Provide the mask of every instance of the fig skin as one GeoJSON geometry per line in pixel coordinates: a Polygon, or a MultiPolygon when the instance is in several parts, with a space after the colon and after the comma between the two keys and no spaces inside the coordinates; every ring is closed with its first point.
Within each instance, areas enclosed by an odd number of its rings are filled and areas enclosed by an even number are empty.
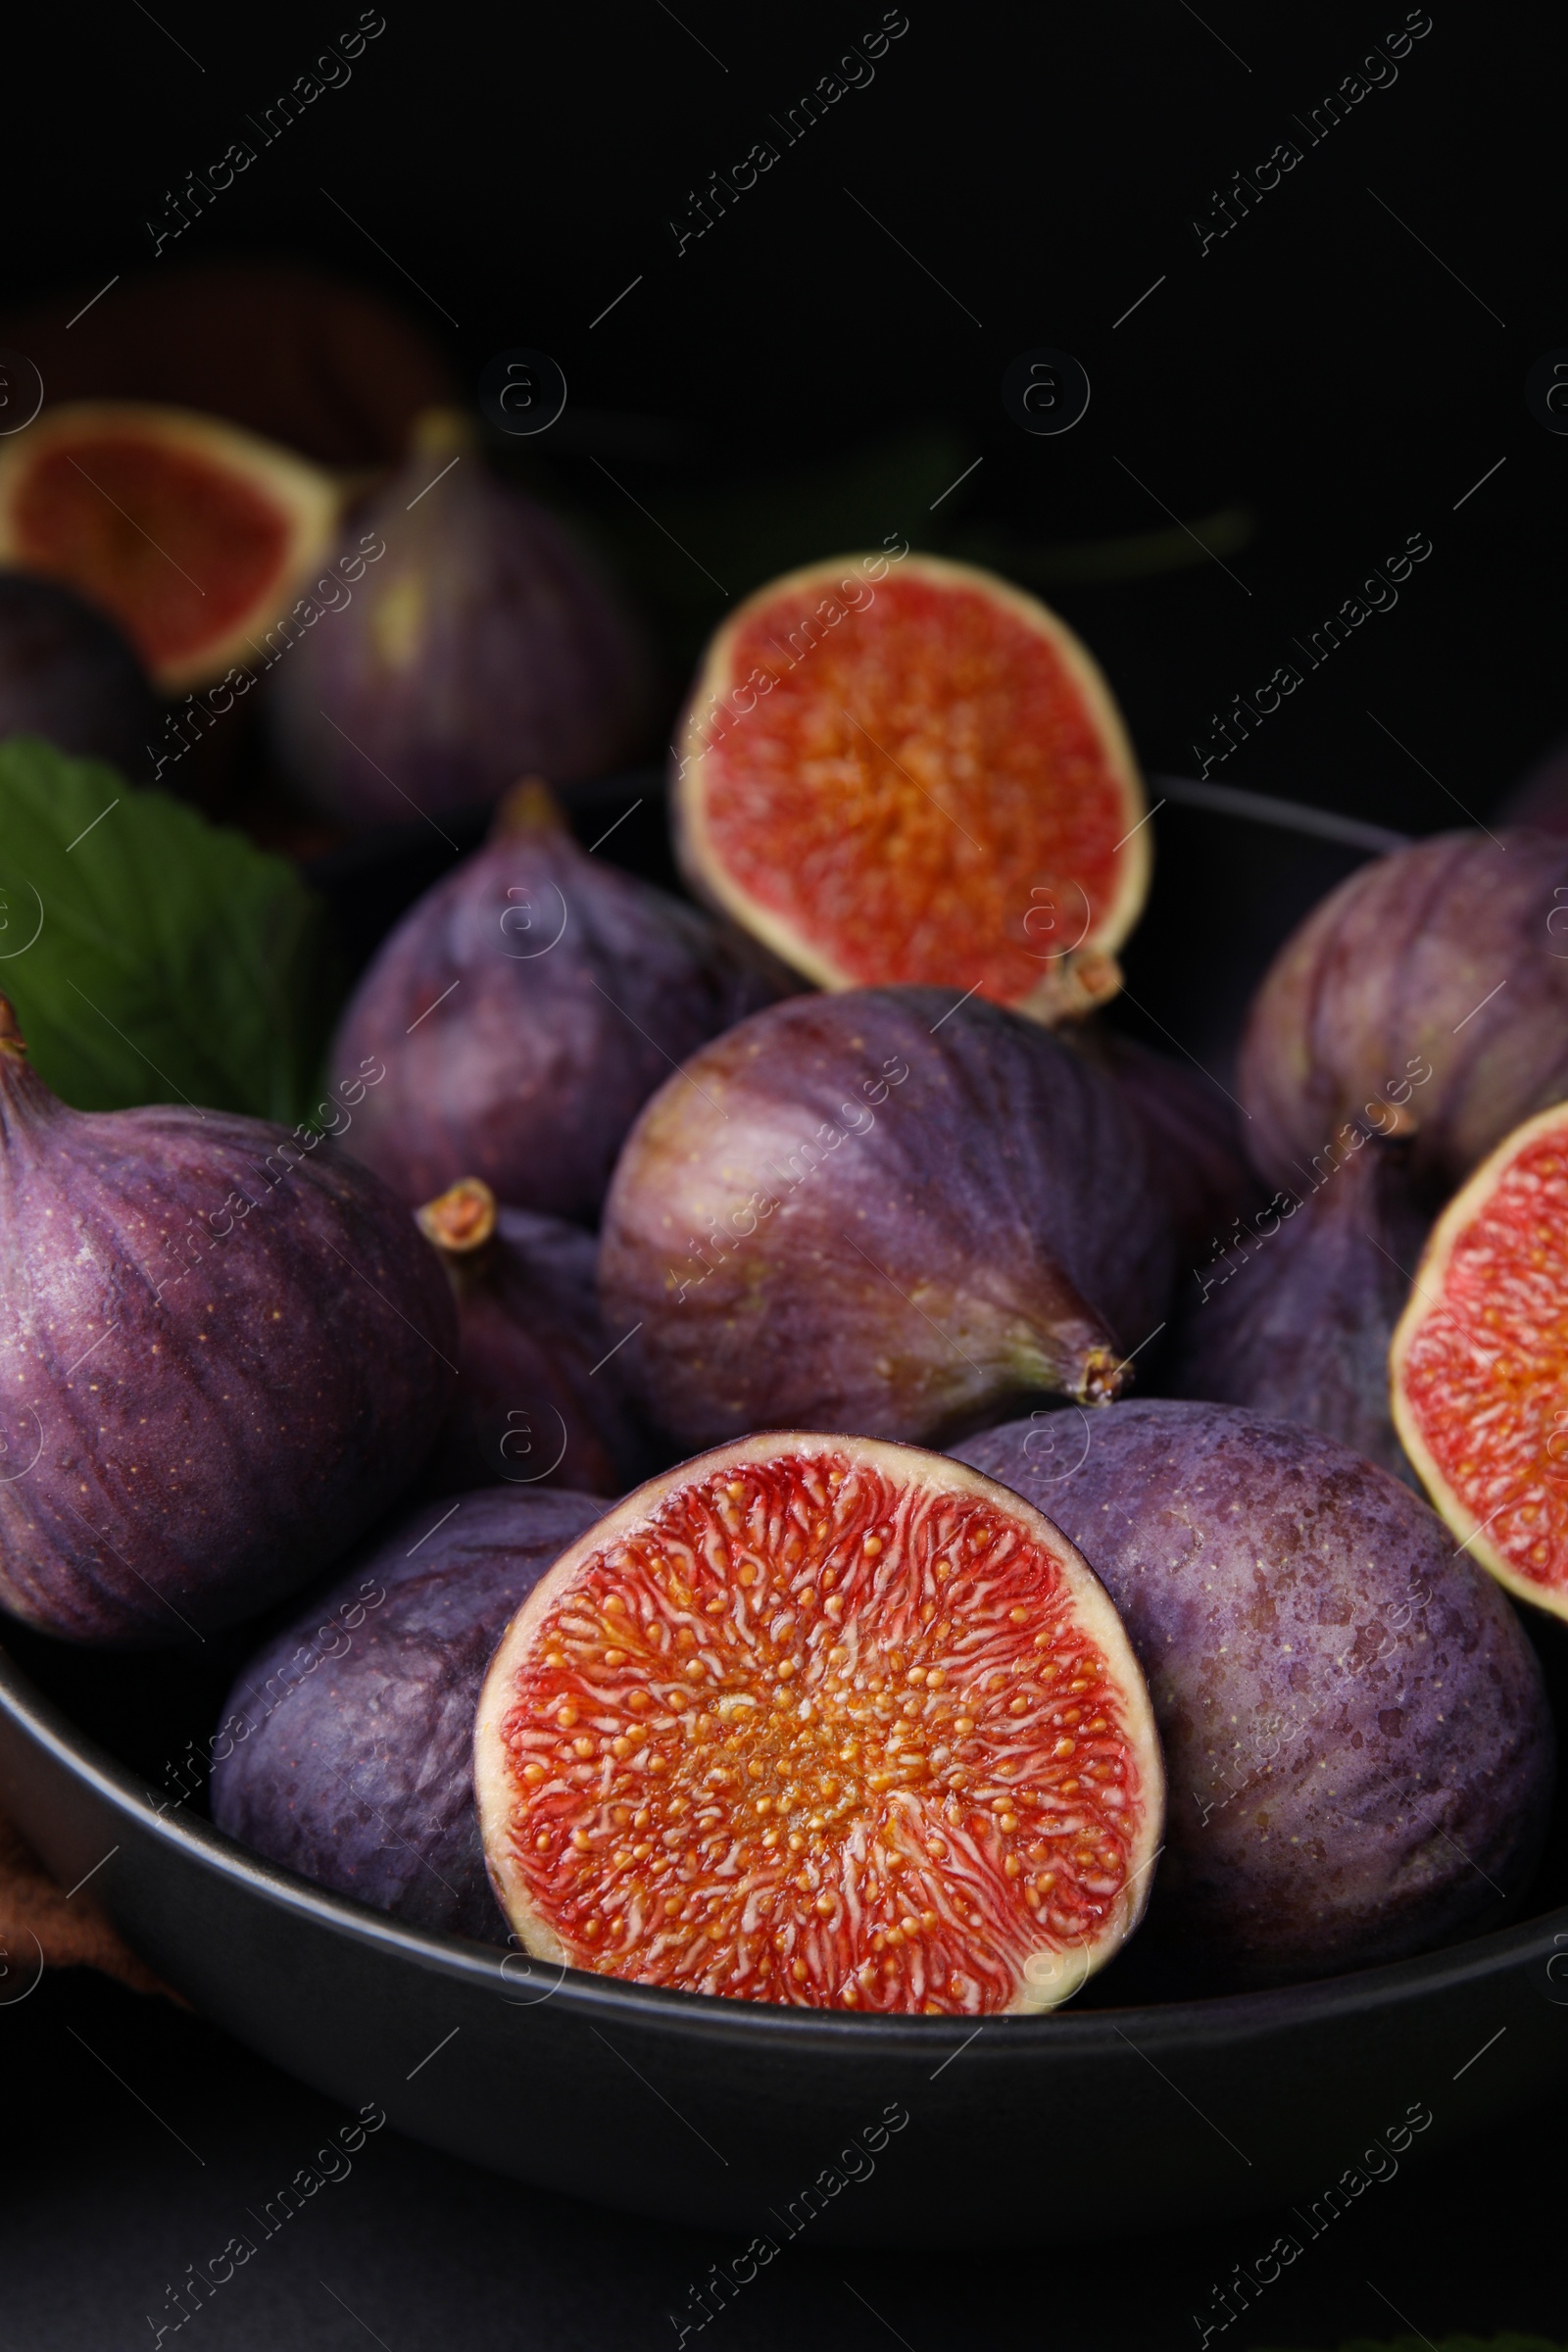
{"type": "Polygon", "coordinates": [[[59,582],[0,568],[0,743],[18,734],[38,735],[70,756],[105,759],[129,778],[144,774],[145,747],[156,730],[157,703],[135,653],[110,619],[59,582]]]}
{"type": "Polygon", "coordinates": [[[46,1632],[101,1648],[164,1646],[255,1613],[309,1579],[386,1508],[431,1447],[455,1379],[456,1317],[440,1262],[395,1200],[365,1169],[268,1121],[164,1105],[94,1114],[68,1109],[29,1066],[10,1004],[0,1002],[0,1604],[46,1632]]]}
{"type": "Polygon", "coordinates": [[[547,1494],[495,1488],[465,1495],[453,1516],[431,1529],[432,1506],[408,1515],[359,1552],[309,1611],[263,1647],[239,1676],[224,1705],[212,1750],[211,1808],[218,1827],[277,1864],[417,1927],[501,1944],[510,1938],[486,1874],[472,1782],[473,1724],[484,1674],[506,1627],[554,1560],[601,1515],[600,1500],[560,1490],[547,1494]]]}
{"type": "Polygon", "coordinates": [[[419,421],[405,467],[354,517],[343,552],[358,557],[364,532],[378,533],[388,552],[357,584],[352,601],[294,646],[277,672],[270,709],[275,742],[287,772],[317,808],[348,828],[406,822],[413,808],[434,816],[492,804],[518,775],[537,769],[566,783],[608,772],[637,744],[648,705],[650,665],[640,634],[618,597],[568,529],[534,500],[490,476],[466,421],[456,412],[436,411],[419,421]]]}
{"type": "Polygon", "coordinates": [[[1389,1962],[1501,1924],[1524,1893],[1544,1842],[1554,1779],[1554,1736],[1539,1663],[1505,1595],[1461,1552],[1430,1507],[1387,1475],[1322,1435],[1220,1404],[1142,1399],[1090,1418],[1070,1448],[1052,1444],[1051,1416],[991,1431],[956,1448],[958,1456],[1034,1501],[1079,1546],[1115,1602],[1149,1681],[1168,1772],[1167,1842],[1146,1929],[1216,1985],[1265,1985],[1389,1962]]]}
{"type": "Polygon", "coordinates": [[[796,999],[758,1014],[702,1051],[652,1100],[626,1142],[607,1203],[600,1256],[606,1325],[619,1339],[628,1386],[650,1418],[687,1447],[711,1445],[761,1427],[815,1427],[922,1442],[1004,1417],[1021,1396],[1057,1390],[1099,1402],[1127,1379],[1126,1355],[1148,1338],[1165,1311],[1171,1245],[1137,1120],[1114,1084],[1036,1023],[956,991],[909,987],[796,999]]]}
{"type": "Polygon", "coordinates": [[[609,1497],[640,1483],[659,1465],[624,1397],[599,1308],[597,1238],[565,1221],[498,1206],[489,1188],[469,1180],[419,1210],[419,1227],[445,1257],[459,1309],[459,1391],[428,1477],[434,1488],[454,1493],[499,1479],[519,1486],[554,1486],[609,1497]]]}
{"type": "Polygon", "coordinates": [[[1250,1118],[1248,1149],[1268,1183],[1294,1187],[1344,1122],[1358,1122],[1411,1141],[1410,1181],[1441,1199],[1523,1119],[1568,1096],[1568,840],[1519,829],[1496,838],[1467,833],[1435,837],[1362,866],[1316,907],[1282,949],[1254,999],[1241,1052],[1239,1092],[1250,1118]]]}
{"type": "Polygon", "coordinates": [[[1238,1217],[1261,1203],[1262,1188],[1248,1159],[1236,1107],[1215,1085],[1195,1070],[1130,1037],[1090,1023],[1062,1030],[1065,1042],[1076,1044],[1116,1080],[1143,1123],[1156,1175],[1167,1203],[1179,1253],[1184,1257],[1205,1252],[1238,1217]]]}
{"type": "Polygon", "coordinates": [[[331,1055],[333,1069],[356,1070],[368,1056],[383,1059],[389,1075],[367,1099],[353,1130],[353,1150],[414,1207],[466,1177],[481,1177],[506,1204],[593,1225],[622,1141],[641,1105],[684,1055],[790,985],[706,916],[644,882],[589,858],[572,839],[544,787],[530,781],[507,797],[490,841],[422,897],[384,943],[346,1009],[331,1055]]]}
{"type": "Polygon", "coordinates": [[[1173,1395],[1249,1407],[1260,1414],[1316,1428],[1420,1491],[1390,1415],[1388,1354],[1430,1221],[1410,1198],[1402,1146],[1362,1139],[1316,1187],[1279,1194],[1221,1253],[1195,1269],[1177,1293],[1182,1310],[1167,1381],[1173,1395]]]}

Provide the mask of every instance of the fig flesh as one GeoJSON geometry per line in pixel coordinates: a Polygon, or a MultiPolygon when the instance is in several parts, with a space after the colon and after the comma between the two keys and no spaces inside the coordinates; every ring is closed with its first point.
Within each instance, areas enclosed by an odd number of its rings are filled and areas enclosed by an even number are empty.
{"type": "Polygon", "coordinates": [[[564,1551],[509,1627],[487,1675],[475,1724],[474,1772],[486,1858],[509,1922],[529,1954],[641,1983],[736,1998],[885,2014],[987,2014],[1054,2007],[1115,1952],[1141,1917],[1160,1832],[1162,1778],[1146,1689],[1115,1612],[1072,1546],[1024,1501],[943,1457],[874,1442],[795,1434],[750,1439],[683,1465],[631,1495],[564,1551]]]}
{"type": "Polygon", "coordinates": [[[615,1495],[641,1481],[657,1465],[623,1396],[599,1309],[596,1236],[565,1221],[499,1207],[488,1185],[466,1179],[417,1212],[420,1228],[445,1258],[457,1298],[460,1327],[458,1395],[431,1471],[436,1483],[452,1492],[499,1479],[517,1486],[552,1485],[600,1495],[615,1495]]]}
{"type": "Polygon", "coordinates": [[[388,550],[330,622],[295,645],[277,674],[272,714],[278,751],[291,777],[321,811],[351,828],[404,822],[414,808],[433,816],[492,804],[519,775],[538,770],[565,783],[608,772],[634,747],[647,710],[649,664],[640,636],[619,599],[564,524],[528,496],[490,477],[462,416],[439,410],[420,421],[406,466],[354,520],[354,533],[376,532],[388,550]]]}
{"type": "Polygon", "coordinates": [[[1266,1416],[1319,1429],[1414,1487],[1416,1479],[1390,1418],[1387,1371],[1389,1343],[1403,1307],[1429,1222],[1411,1200],[1401,1147],[1354,1135],[1355,1150],[1340,1157],[1316,1186],[1279,1193],[1207,1262],[1194,1268],[1177,1295],[1182,1307],[1168,1383],[1175,1395],[1246,1406],[1266,1416]]]}
{"type": "Polygon", "coordinates": [[[128,776],[142,772],[144,747],[154,731],[157,708],[145,675],[128,643],[105,616],[61,584],[11,570],[0,572],[0,742],[18,734],[38,735],[68,754],[110,760],[128,776]]]}
{"type": "Polygon", "coordinates": [[[424,895],[385,942],[347,1007],[333,1052],[333,1066],[356,1070],[367,1055],[385,1060],[388,1076],[368,1099],[354,1132],[356,1151],[414,1207],[466,1177],[480,1177],[507,1205],[594,1224],[622,1140],[641,1105],[687,1053],[779,993],[779,979],[697,910],[581,852],[542,785],[530,781],[508,796],[489,843],[424,895]]]}
{"type": "Polygon", "coordinates": [[[794,999],[761,1012],[698,1053],[647,1106],[625,1145],[606,1207],[600,1268],[606,1319],[643,1410],[684,1445],[709,1445],[758,1427],[814,1425],[917,1441],[1002,1417],[1020,1396],[1053,1391],[1095,1402],[1115,1395],[1128,1377],[1128,1359],[1164,1316],[1170,1240],[1137,1120],[1114,1083],[1039,1026],[986,1003],[938,990],[891,989],[794,999]]]}
{"type": "Polygon", "coordinates": [[[1402,1440],[1434,1502],[1465,1548],[1517,1596],[1568,1618],[1568,1106],[1558,1105],[1526,1122],[1484,1162],[1437,1221],[1390,1353],[1394,1413],[1402,1440]]]}
{"type": "Polygon", "coordinates": [[[386,1188],[315,1136],[247,1117],[170,1106],[78,1114],[53,1096],[30,1066],[9,1004],[0,1003],[0,1604],[43,1630],[94,1646],[160,1646],[253,1614],[304,1582],[366,1529],[417,1468],[433,1442],[455,1379],[456,1328],[450,1290],[437,1258],[386,1188]]]}
{"type": "Polygon", "coordinates": [[[129,638],[157,686],[172,696],[220,676],[280,617],[304,576],[326,556],[337,527],[342,495],[330,478],[289,452],[213,417],[137,402],[101,400],[54,407],[0,450],[0,562],[63,581],[110,614],[129,638]]]}
{"type": "Polygon", "coordinates": [[[691,883],[819,987],[950,984],[1048,1021],[1089,1010],[1121,985],[1114,953],[1137,921],[1148,887],[1150,852],[1143,788],[1115,702],[1091,656],[1063,622],[1037,600],[990,572],[905,552],[816,564],[760,588],[713,638],[678,736],[672,793],[679,854],[691,883]]]}
{"type": "Polygon", "coordinates": [[[212,1746],[211,1810],[220,1829],[279,1865],[418,1927],[501,1944],[508,1934],[487,1881],[472,1787],[472,1724],[485,1670],[507,1624],[554,1559],[597,1519],[599,1502],[567,1492],[526,1494],[495,1489],[466,1495],[443,1521],[428,1504],[363,1548],[311,1608],[250,1660],[229,1694],[212,1746]]]}
{"type": "Polygon", "coordinates": [[[1170,1781],[1166,1840],[1148,1930],[1214,1985],[1264,1985],[1388,1962],[1500,1924],[1525,1891],[1544,1837],[1554,1776],[1554,1738],[1539,1663],[1507,1599],[1453,1544],[1434,1512],[1406,1489],[1319,1433],[1218,1404],[1141,1399],[1091,1417],[1050,1414],[984,1433],[959,1455],[1026,1496],[1068,1533],[1106,1587],[1147,1674],[1170,1781]]]}

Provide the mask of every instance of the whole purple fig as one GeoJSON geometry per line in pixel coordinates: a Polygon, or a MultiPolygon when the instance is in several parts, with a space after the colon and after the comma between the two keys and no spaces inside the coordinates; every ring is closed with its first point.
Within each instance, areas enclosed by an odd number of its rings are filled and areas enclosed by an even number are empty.
{"type": "Polygon", "coordinates": [[[59,582],[15,571],[0,571],[0,742],[16,734],[36,734],[68,754],[108,760],[133,779],[146,775],[144,747],[155,731],[157,704],[134,651],[109,618],[59,582]]]}
{"type": "Polygon", "coordinates": [[[1389,1398],[1388,1349],[1430,1221],[1411,1198],[1402,1147],[1351,1132],[1348,1145],[1315,1185],[1284,1191],[1222,1238],[1213,1254],[1185,1274],[1177,1290],[1177,1335],[1170,1351],[1167,1385],[1175,1395],[1247,1406],[1261,1414],[1317,1428],[1414,1487],[1417,1482],[1393,1426],[1389,1398]]]}
{"type": "Polygon", "coordinates": [[[1158,1186],[1166,1201],[1179,1250],[1185,1255],[1201,1251],[1242,1213],[1257,1204],[1261,1189],[1247,1156],[1236,1104],[1208,1078],[1139,1041],[1090,1021],[1061,1031],[1066,1043],[1076,1044],[1117,1081],[1144,1126],[1158,1186]]]}
{"type": "Polygon", "coordinates": [[[1044,1028],[990,1004],[941,989],[894,988],[794,999],[758,1014],[694,1055],[648,1105],[625,1145],[606,1207],[600,1268],[607,1326],[622,1346],[628,1383],[650,1416],[686,1446],[707,1446],[760,1427],[805,1427],[914,1440],[998,1418],[1021,1396],[1055,1390],[1094,1402],[1114,1396],[1128,1376],[1127,1360],[1164,1315],[1171,1248],[1138,1122],[1115,1084],[1044,1028]]]}
{"type": "Polygon", "coordinates": [[[508,796],[489,843],[425,894],[385,942],[346,1010],[334,1049],[334,1066],[356,1068],[365,1056],[380,1056],[389,1070],[354,1127],[354,1150],[414,1207],[466,1177],[481,1177],[507,1204],[593,1224],[621,1143],[641,1104],[687,1053],[780,992],[764,960],[695,909],[587,855],[576,845],[544,786],[529,781],[508,796]]]}
{"type": "Polygon", "coordinates": [[[441,1520],[438,1504],[407,1516],[358,1555],[313,1606],[252,1658],[229,1693],[212,1745],[211,1813],[220,1830],[301,1876],[425,1929],[501,1943],[508,1934],[487,1878],[471,1783],[474,1720],[485,1670],[507,1625],[553,1561],[602,1514],[599,1500],[563,1491],[523,1493],[495,1488],[466,1495],[441,1520]]]}
{"type": "Polygon", "coordinates": [[[1426,840],[1361,867],[1320,904],[1287,942],[1256,994],[1242,1049],[1239,1078],[1250,1154],[1269,1183],[1295,1187],[1347,1121],[1411,1140],[1411,1181],[1450,1191],[1515,1125],[1568,1095],[1568,841],[1523,831],[1501,835],[1450,834],[1426,840]]]}
{"type": "Polygon", "coordinates": [[[538,769],[566,782],[606,772],[633,747],[648,710],[649,662],[639,634],[616,595],[564,524],[530,498],[489,475],[463,417],[438,410],[422,420],[407,465],[352,522],[342,604],[290,647],[273,682],[272,726],[286,770],[322,811],[351,827],[384,824],[489,804],[521,773],[538,769]],[[371,562],[363,551],[377,538],[384,552],[371,562]]]}
{"type": "Polygon", "coordinates": [[[456,1323],[440,1261],[385,1188],[308,1130],[174,1105],[78,1114],[54,1097],[30,1066],[9,1004],[0,1002],[0,1604],[47,1631],[95,1646],[158,1646],[257,1613],[333,1559],[395,1497],[432,1445],[455,1379],[456,1323]]]}
{"type": "Polygon", "coordinates": [[[1144,1935],[1163,1938],[1216,1984],[1260,1985],[1378,1964],[1501,1924],[1525,1892],[1544,1840],[1554,1782],[1554,1737],[1540,1666],[1509,1602],[1416,1495],[1325,1436],[1221,1405],[1143,1400],[1092,1416],[1054,1413],[990,1431],[958,1448],[959,1457],[1031,1500],[1076,1543],[1112,1597],[1147,1675],[1168,1769],[1167,1840],[1144,1935]]]}
{"type": "MultiPolygon", "coordinates": [[[[1181,1392],[1277,1412],[1340,1437],[1401,1477],[1410,1476],[1388,1410],[1387,1354],[1422,1236],[1441,1202],[1504,1134],[1536,1110],[1568,1096],[1568,841],[1515,832],[1437,836],[1365,865],[1324,900],[1284,946],[1257,992],[1243,1042],[1239,1078],[1250,1153],[1277,1196],[1221,1253],[1240,1267],[1218,1314],[1186,1292],[1172,1384],[1181,1392]],[[1294,1214],[1293,1224],[1248,1264],[1264,1220],[1294,1214]]],[[[1212,1261],[1193,1277],[1205,1297],[1212,1261]]]]}
{"type": "Polygon", "coordinates": [[[659,1466],[623,1396],[599,1308],[597,1237],[564,1221],[499,1206],[488,1185],[466,1178],[417,1211],[418,1225],[446,1261],[457,1298],[460,1324],[458,1395],[431,1470],[433,1481],[450,1492],[500,1479],[518,1486],[550,1485],[612,1497],[638,1484],[659,1466]]]}

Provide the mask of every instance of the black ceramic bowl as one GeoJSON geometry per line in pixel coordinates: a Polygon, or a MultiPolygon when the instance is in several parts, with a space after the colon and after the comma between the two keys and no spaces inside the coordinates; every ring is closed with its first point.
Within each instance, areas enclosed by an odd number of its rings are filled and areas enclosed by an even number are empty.
{"type": "MultiPolygon", "coordinates": [[[[1505,1932],[1401,1964],[1276,1993],[1069,2010],[1034,2021],[869,2020],[649,1990],[403,1927],[265,1863],[184,1809],[159,1811],[144,1775],[120,1764],[0,1651],[0,1802],[66,1888],[85,1880],[135,1948],[206,2017],[351,2110],[372,2100],[411,2135],[530,2182],[681,2223],[727,2229],[742,2247],[756,2236],[928,2246],[1121,2234],[1291,2202],[1319,2229],[1354,2193],[1363,2149],[1451,2141],[1537,2099],[1568,2074],[1568,1905],[1505,1932]]],[[[25,1997],[36,1956],[12,1951],[0,2000],[25,1997]]],[[[1115,1968],[1096,1984],[1100,2003],[1115,2002],[1115,1968]]],[[[54,1653],[52,1679],[70,1684],[74,1663],[54,1653]]]]}
{"type": "MultiPolygon", "coordinates": [[[[1568,2073],[1568,1855],[1561,1823],[1522,1925],[1408,1962],[1282,1991],[1222,1998],[1151,2000],[1141,1986],[1137,1942],[1065,2012],[1033,2021],[865,2020],[669,1993],[532,1965],[517,1954],[410,1930],[259,1860],[179,1801],[181,1742],[203,1743],[243,1648],[214,1641],[203,1660],[98,1658],[16,1630],[0,1654],[0,1802],[65,1888],[84,1884],[166,1982],[239,2039],[352,2109],[373,2100],[410,2134],[529,2182],[679,2222],[763,2238],[938,2246],[1120,2235],[1294,2203],[1307,2236],[1366,2186],[1363,2152],[1448,2143],[1534,2101],[1568,2073]]],[[[1166,964],[1158,1002],[1175,1034],[1223,1063],[1223,1004],[1240,1005],[1272,943],[1348,861],[1316,854],[1272,867],[1273,903],[1227,971],[1203,970],[1203,1001],[1180,1002],[1185,957],[1166,964]]],[[[320,870],[354,961],[447,860],[419,828],[343,853],[320,870]]],[[[657,872],[663,842],[656,779],[633,779],[580,795],[573,813],[585,845],[640,799],[614,843],[626,863],[657,872]]],[[[36,1956],[13,1950],[0,1977],[0,2005],[27,1997],[36,1956]]],[[[1568,1637],[1555,1625],[1539,1631],[1562,1720],[1568,1637]]],[[[1200,872],[1210,852],[1196,834],[1160,856],[1200,872]]]]}

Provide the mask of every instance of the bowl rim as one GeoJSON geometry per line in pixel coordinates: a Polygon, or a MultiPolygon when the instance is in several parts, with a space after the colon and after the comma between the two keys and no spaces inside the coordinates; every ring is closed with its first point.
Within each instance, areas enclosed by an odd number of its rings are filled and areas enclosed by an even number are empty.
{"type": "Polygon", "coordinates": [[[988,2028],[1005,2028],[986,2055],[1011,2063],[1050,2056],[1079,2061],[1102,2055],[1144,2055],[1146,2042],[1172,2052],[1264,2037],[1287,2027],[1305,2027],[1398,2007],[1422,1992],[1451,1991],[1548,1957],[1568,1939],[1568,1905],[1473,1938],[1400,1961],[1277,1987],[1099,2009],[1063,2008],[1044,2015],[936,2018],[863,2016],[679,1991],[565,1968],[548,1994],[526,2001],[504,1972],[520,1954],[406,1924],[265,1859],[204,1819],[156,1802],[136,1776],[40,1690],[0,1642],[0,1716],[110,1810],[198,1867],[303,1920],[375,1952],[491,1992],[505,2007],[539,2010],[558,1998],[590,2025],[595,2017],[710,2043],[769,2044],[778,2054],[814,2047],[843,2056],[955,2055],[988,2028]]]}

